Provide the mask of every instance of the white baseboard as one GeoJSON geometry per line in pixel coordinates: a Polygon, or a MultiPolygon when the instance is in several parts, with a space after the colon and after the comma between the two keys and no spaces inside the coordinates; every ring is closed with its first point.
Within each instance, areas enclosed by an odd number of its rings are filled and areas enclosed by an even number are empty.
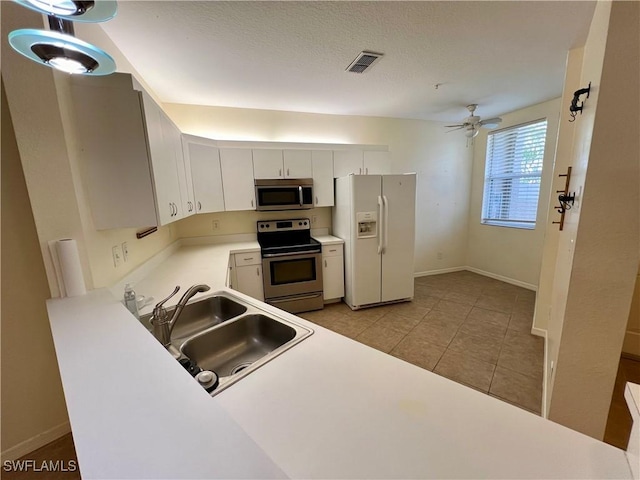
{"type": "Polygon", "coordinates": [[[531,330],[531,334],[537,336],[541,337],[546,339],[547,335],[547,330],[535,327],[532,327],[531,330]]]}
{"type": "Polygon", "coordinates": [[[542,418],[548,418],[547,407],[547,376],[548,354],[548,341],[547,330],[536,328],[532,328],[531,334],[541,336],[544,338],[543,373],[542,388],[541,413],[542,418]]]}
{"type": "Polygon", "coordinates": [[[1,452],[0,455],[2,462],[9,460],[9,461],[16,460],[57,439],[70,432],[71,430],[69,422],[64,423],[59,425],[39,434],[1,452]]]}
{"type": "Polygon", "coordinates": [[[524,282],[514,279],[489,272],[478,269],[474,267],[466,266],[461,266],[459,267],[454,267],[442,269],[418,272],[414,272],[414,277],[419,277],[443,274],[461,271],[468,271],[492,278],[533,291],[537,291],[538,287],[535,285],[524,282]]]}
{"type": "Polygon", "coordinates": [[[489,272],[478,269],[474,267],[466,266],[464,269],[478,274],[499,280],[503,282],[515,285],[529,290],[536,291],[538,290],[538,286],[507,277],[489,272]]]}
{"type": "Polygon", "coordinates": [[[455,272],[462,271],[466,270],[466,267],[454,267],[450,268],[426,271],[420,272],[416,272],[414,273],[414,277],[419,277],[435,275],[455,272]]]}

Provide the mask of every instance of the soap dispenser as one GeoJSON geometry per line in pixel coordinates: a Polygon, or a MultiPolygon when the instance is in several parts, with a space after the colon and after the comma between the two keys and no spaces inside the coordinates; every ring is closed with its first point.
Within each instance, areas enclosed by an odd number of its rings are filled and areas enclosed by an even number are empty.
{"type": "Polygon", "coordinates": [[[126,307],[135,317],[139,319],[139,315],[135,292],[130,284],[126,284],[124,291],[124,303],[126,307]]]}

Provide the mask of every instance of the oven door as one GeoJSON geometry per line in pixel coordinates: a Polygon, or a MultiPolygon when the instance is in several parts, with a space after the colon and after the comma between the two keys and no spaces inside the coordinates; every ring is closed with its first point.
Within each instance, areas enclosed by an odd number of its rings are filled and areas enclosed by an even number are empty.
{"type": "Polygon", "coordinates": [[[319,292],[323,292],[321,253],[301,253],[299,254],[276,254],[263,256],[263,271],[265,300],[319,292]]]}
{"type": "Polygon", "coordinates": [[[264,211],[305,209],[309,209],[313,207],[313,191],[312,186],[294,185],[276,185],[272,186],[260,185],[256,185],[255,190],[256,190],[257,210],[264,211]]]}

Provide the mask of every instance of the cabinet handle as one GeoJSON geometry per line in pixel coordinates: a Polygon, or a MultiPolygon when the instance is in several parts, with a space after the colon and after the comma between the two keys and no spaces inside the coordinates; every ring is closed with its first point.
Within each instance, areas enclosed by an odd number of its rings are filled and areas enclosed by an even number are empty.
{"type": "Polygon", "coordinates": [[[254,201],[252,198],[251,202],[251,206],[253,209],[254,205],[254,201]]]}
{"type": "Polygon", "coordinates": [[[287,168],[287,172],[286,173],[287,177],[290,176],[289,169],[290,168],[287,168]]]}
{"type": "Polygon", "coordinates": [[[318,198],[316,195],[315,200],[316,206],[319,202],[318,203],[318,198]]]}
{"type": "Polygon", "coordinates": [[[257,276],[259,277],[260,275],[260,270],[258,266],[256,269],[257,276]]]}
{"type": "Polygon", "coordinates": [[[198,203],[198,211],[199,211],[203,208],[201,207],[201,203],[199,200],[198,203]]]}
{"type": "Polygon", "coordinates": [[[332,252],[336,252],[337,250],[335,249],[331,249],[328,251],[332,252]]]}
{"type": "Polygon", "coordinates": [[[327,261],[325,258],[324,263],[325,268],[327,268],[327,261]]]}
{"type": "Polygon", "coordinates": [[[242,260],[246,261],[250,261],[254,259],[253,257],[248,257],[250,258],[245,258],[242,260]]]}
{"type": "Polygon", "coordinates": [[[362,174],[362,169],[360,166],[359,170],[359,174],[362,174]]]}
{"type": "Polygon", "coordinates": [[[368,167],[366,167],[365,170],[365,174],[369,175],[368,174],[368,167]]]}
{"type": "Polygon", "coordinates": [[[278,176],[281,177],[282,177],[282,169],[279,169],[279,173],[278,176]]]}

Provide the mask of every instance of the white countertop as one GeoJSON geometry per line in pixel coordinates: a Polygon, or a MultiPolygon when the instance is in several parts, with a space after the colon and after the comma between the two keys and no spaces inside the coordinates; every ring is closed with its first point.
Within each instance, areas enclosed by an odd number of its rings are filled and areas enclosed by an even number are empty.
{"type": "MultiPolygon", "coordinates": [[[[277,312],[315,330],[313,335],[214,397],[210,397],[109,291],[103,288],[81,297],[49,300],[48,309],[82,478],[275,478],[284,476],[301,478],[632,478],[625,452],[375,350],[289,314],[277,312]]],[[[240,246],[216,246],[182,247],[136,285],[139,293],[157,296],[170,293],[176,284],[208,283],[213,291],[224,289],[228,254],[240,246]]],[[[275,308],[233,292],[270,312],[275,308]]]]}
{"type": "Polygon", "coordinates": [[[334,236],[330,235],[315,235],[312,237],[317,240],[323,245],[343,244],[344,240],[334,236]]]}

